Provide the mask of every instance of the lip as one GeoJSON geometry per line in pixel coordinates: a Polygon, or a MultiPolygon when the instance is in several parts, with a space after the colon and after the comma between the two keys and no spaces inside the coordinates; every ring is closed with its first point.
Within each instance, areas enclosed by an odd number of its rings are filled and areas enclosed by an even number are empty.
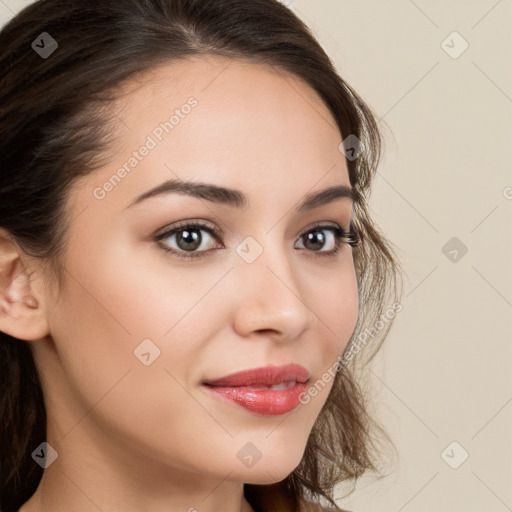
{"type": "Polygon", "coordinates": [[[295,364],[281,366],[270,366],[243,371],[235,373],[213,380],[203,382],[202,387],[213,396],[234,405],[240,406],[254,413],[265,416],[273,416],[280,415],[290,412],[300,404],[302,395],[306,389],[306,384],[310,377],[309,372],[302,366],[295,364]],[[268,387],[282,385],[282,389],[272,389],[268,387]]]}
{"type": "Polygon", "coordinates": [[[205,381],[202,383],[211,386],[235,387],[244,386],[271,386],[294,380],[300,383],[305,383],[310,377],[308,370],[302,366],[297,364],[290,364],[281,366],[269,365],[265,367],[257,368],[238,372],[212,380],[205,381]]]}

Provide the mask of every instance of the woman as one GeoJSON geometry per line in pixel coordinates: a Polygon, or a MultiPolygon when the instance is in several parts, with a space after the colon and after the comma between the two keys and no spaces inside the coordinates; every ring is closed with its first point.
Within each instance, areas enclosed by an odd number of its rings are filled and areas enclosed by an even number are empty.
{"type": "Polygon", "coordinates": [[[392,325],[379,319],[397,293],[398,264],[390,246],[368,215],[367,198],[380,155],[381,137],[370,109],[336,72],[330,60],[302,22],[276,0],[41,0],[22,10],[0,33],[1,104],[0,117],[0,271],[2,511],[199,511],[204,512],[341,510],[334,501],[334,486],[376,469],[375,423],[368,415],[355,362],[371,358],[392,325]]]}

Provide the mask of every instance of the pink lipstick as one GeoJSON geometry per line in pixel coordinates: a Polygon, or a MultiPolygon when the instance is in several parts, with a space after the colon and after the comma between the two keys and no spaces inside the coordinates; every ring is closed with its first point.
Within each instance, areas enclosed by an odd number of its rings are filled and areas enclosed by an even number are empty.
{"type": "Polygon", "coordinates": [[[220,378],[203,382],[204,388],[217,397],[243,407],[252,412],[266,416],[272,416],[284,414],[293,410],[299,405],[301,396],[306,391],[306,384],[310,377],[309,373],[304,367],[297,364],[290,364],[278,367],[273,365],[234,373],[220,378]]]}

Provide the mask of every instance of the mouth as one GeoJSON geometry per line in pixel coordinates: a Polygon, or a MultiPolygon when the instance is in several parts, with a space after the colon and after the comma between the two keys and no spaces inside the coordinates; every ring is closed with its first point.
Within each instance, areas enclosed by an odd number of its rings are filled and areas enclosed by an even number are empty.
{"type": "Polygon", "coordinates": [[[243,386],[252,389],[258,390],[262,389],[279,390],[286,389],[291,387],[297,384],[297,380],[292,380],[288,381],[273,385],[257,385],[243,386]]]}
{"type": "Polygon", "coordinates": [[[247,370],[234,373],[212,380],[203,381],[203,384],[210,386],[237,387],[242,386],[260,388],[270,387],[280,385],[285,385],[282,389],[294,385],[289,382],[304,383],[308,381],[310,377],[308,370],[302,366],[297,364],[289,364],[282,366],[277,366],[271,365],[264,367],[247,370]]]}
{"type": "Polygon", "coordinates": [[[293,411],[301,402],[301,398],[306,389],[306,385],[310,378],[310,374],[304,367],[294,364],[279,367],[275,366],[268,366],[235,373],[216,379],[202,382],[202,386],[210,395],[259,415],[266,416],[273,416],[280,415],[293,411]]]}

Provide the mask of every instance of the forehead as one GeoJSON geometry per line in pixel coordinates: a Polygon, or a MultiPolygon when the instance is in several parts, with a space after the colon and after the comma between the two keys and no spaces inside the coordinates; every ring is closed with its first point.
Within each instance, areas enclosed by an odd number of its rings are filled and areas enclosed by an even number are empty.
{"type": "Polygon", "coordinates": [[[257,105],[275,106],[276,102],[284,106],[292,106],[302,111],[307,107],[321,117],[334,129],[336,128],[329,111],[319,96],[302,78],[279,67],[254,60],[207,55],[192,56],[159,64],[153,68],[138,75],[121,86],[118,90],[120,98],[118,102],[128,116],[132,109],[154,108],[154,101],[169,100],[179,100],[183,94],[192,94],[218,102],[225,98],[229,104],[240,96],[253,101],[257,98],[257,105]],[[134,99],[141,103],[133,104],[134,99]]]}
{"type": "Polygon", "coordinates": [[[129,172],[129,176],[109,196],[125,206],[143,191],[171,178],[207,182],[244,191],[249,198],[254,195],[267,200],[281,200],[287,195],[297,201],[306,193],[331,186],[349,183],[345,158],[339,149],[341,135],[330,112],[316,93],[298,77],[259,63],[208,56],[168,63],[140,76],[121,89],[119,98],[113,106],[118,120],[112,163],[95,178],[95,182],[102,182],[131,160],[135,161],[133,153],[143,146],[151,147],[129,172]]]}
{"type": "Polygon", "coordinates": [[[170,134],[166,129],[163,144],[180,143],[186,139],[198,148],[212,141],[219,150],[225,148],[232,152],[239,148],[243,151],[263,146],[262,156],[279,149],[279,142],[288,142],[284,149],[294,144],[297,155],[308,153],[312,156],[323,151],[330,144],[333,157],[339,155],[337,142],[342,140],[339,130],[330,112],[317,93],[300,78],[278,68],[259,63],[207,55],[168,63],[151,70],[123,88],[122,95],[116,105],[121,123],[120,127],[127,150],[137,144],[142,134],[151,134],[160,125],[170,122],[174,125],[170,134]],[[187,104],[192,98],[198,103],[190,113],[187,104]]]}

